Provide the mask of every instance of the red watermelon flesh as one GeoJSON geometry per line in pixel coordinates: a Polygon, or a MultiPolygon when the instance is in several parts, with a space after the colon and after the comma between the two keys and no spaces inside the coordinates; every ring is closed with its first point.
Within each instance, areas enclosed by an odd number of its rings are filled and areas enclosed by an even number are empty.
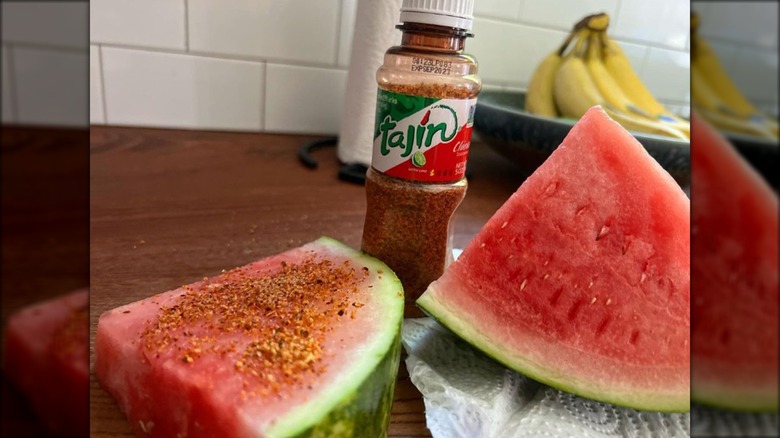
{"type": "Polygon", "coordinates": [[[386,430],[399,356],[400,327],[403,313],[403,293],[399,281],[384,264],[325,237],[315,242],[199,282],[108,311],[100,317],[95,343],[95,373],[101,385],[115,398],[139,437],[237,437],[295,436],[305,433],[328,435],[339,429],[345,433],[362,430],[379,437],[386,430]]]}
{"type": "Polygon", "coordinates": [[[58,435],[87,437],[89,416],[88,381],[89,370],[88,359],[88,290],[81,290],[21,309],[10,317],[5,336],[4,372],[9,380],[18,387],[30,403],[35,413],[48,430],[58,435]]]}
{"type": "Polygon", "coordinates": [[[741,410],[778,410],[778,198],[769,186],[719,133],[697,116],[691,122],[694,132],[692,144],[692,280],[693,288],[692,319],[692,399],[700,403],[741,410]]]}
{"type": "Polygon", "coordinates": [[[592,108],[580,119],[561,144],[493,216],[440,279],[431,284],[417,304],[464,339],[507,366],[550,385],[586,397],[640,409],[667,411],[689,410],[689,200],[668,173],[648,155],[639,143],[599,108],[592,108]]]}

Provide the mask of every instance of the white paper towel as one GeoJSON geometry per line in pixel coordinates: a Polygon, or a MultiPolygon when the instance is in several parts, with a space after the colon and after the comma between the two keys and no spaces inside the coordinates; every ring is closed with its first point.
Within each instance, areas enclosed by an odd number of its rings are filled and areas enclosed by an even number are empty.
{"type": "Polygon", "coordinates": [[[690,414],[659,413],[620,407],[583,398],[543,385],[504,367],[467,344],[430,318],[405,319],[403,327],[402,342],[408,354],[406,362],[411,380],[424,396],[426,423],[434,438],[567,438],[572,437],[587,438],[724,437],[752,437],[777,436],[780,427],[777,413],[746,413],[721,411],[693,404],[690,414]]]}
{"type": "Polygon", "coordinates": [[[400,44],[401,32],[394,27],[399,23],[401,0],[358,0],[356,17],[347,82],[347,89],[337,152],[339,160],[344,163],[358,163],[370,166],[375,116],[377,84],[376,79],[376,71],[382,64],[385,51],[392,46],[400,44]]]}
{"type": "Polygon", "coordinates": [[[690,437],[690,414],[668,414],[623,408],[583,398],[543,385],[504,367],[464,342],[430,318],[405,319],[401,340],[408,355],[406,362],[411,380],[424,396],[426,423],[434,438],[570,438],[619,438],[690,437]]]}

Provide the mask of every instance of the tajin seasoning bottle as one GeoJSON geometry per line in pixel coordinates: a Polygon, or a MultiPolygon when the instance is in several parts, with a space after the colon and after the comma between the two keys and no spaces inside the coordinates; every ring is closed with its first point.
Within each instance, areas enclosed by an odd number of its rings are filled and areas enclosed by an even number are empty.
{"type": "Polygon", "coordinates": [[[362,250],[384,261],[399,277],[404,287],[406,300],[405,316],[421,316],[422,312],[413,304],[430,283],[441,276],[447,264],[451,262],[452,215],[465,196],[467,185],[465,174],[477,95],[481,88],[476,59],[464,53],[465,39],[471,36],[473,0],[403,0],[400,17],[402,34],[401,45],[389,48],[377,73],[378,90],[372,163],[366,178],[367,212],[363,231],[362,250]]]}

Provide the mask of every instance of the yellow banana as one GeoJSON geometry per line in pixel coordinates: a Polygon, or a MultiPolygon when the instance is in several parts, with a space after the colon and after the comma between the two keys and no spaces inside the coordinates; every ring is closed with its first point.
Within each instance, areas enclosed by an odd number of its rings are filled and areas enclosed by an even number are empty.
{"type": "Polygon", "coordinates": [[[654,118],[632,102],[606,68],[604,64],[602,51],[604,42],[603,32],[591,34],[586,64],[595,84],[606,102],[613,110],[620,123],[625,125],[626,129],[686,139],[690,138],[690,127],[688,123],[674,116],[669,115],[662,118],[654,118]]]}
{"type": "Polygon", "coordinates": [[[719,112],[697,107],[696,112],[706,119],[715,126],[720,129],[728,131],[751,135],[761,138],[772,140],[777,140],[777,134],[772,131],[770,126],[764,123],[758,123],[754,122],[749,119],[740,118],[726,115],[719,112]]]}
{"type": "Polygon", "coordinates": [[[603,35],[602,37],[602,46],[604,47],[603,60],[606,69],[619,85],[627,97],[638,107],[650,115],[651,118],[658,118],[662,115],[672,116],[671,112],[668,110],[659,102],[655,98],[647,88],[631,66],[630,62],[625,53],[617,42],[603,35]]]}
{"type": "Polygon", "coordinates": [[[723,103],[720,98],[710,86],[708,82],[704,77],[698,65],[692,62],[691,69],[691,97],[693,102],[699,110],[706,110],[720,113],[734,117],[740,117],[742,116],[723,103]]]}
{"type": "MultiPolygon", "coordinates": [[[[698,78],[692,80],[706,85],[711,91],[720,100],[721,104],[717,109],[712,109],[732,118],[742,119],[751,127],[746,129],[752,132],[754,125],[765,125],[765,129],[778,138],[778,123],[764,114],[745,98],[723,69],[716,54],[706,41],[694,33],[692,37],[692,67],[699,69],[698,78]]],[[[763,136],[763,129],[756,135],[763,136]]],[[[692,82],[692,88],[696,86],[692,82]]],[[[728,124],[732,122],[722,122],[728,124]]]]}
{"type": "MultiPolygon", "coordinates": [[[[722,67],[717,55],[710,45],[699,36],[697,32],[700,20],[696,13],[692,11],[691,18],[692,44],[691,43],[692,71],[695,66],[699,71],[697,81],[708,87],[712,94],[717,97],[721,104],[716,110],[726,116],[720,123],[731,126],[735,123],[734,118],[736,118],[737,128],[741,128],[746,123],[751,127],[746,129],[751,132],[757,124],[761,126],[759,135],[764,136],[767,129],[775,138],[780,137],[780,132],[777,121],[758,110],[739,90],[722,67]]],[[[717,119],[717,114],[710,116],[717,119]]]]}
{"type": "Polygon", "coordinates": [[[686,138],[690,139],[690,124],[687,120],[674,116],[675,119],[667,121],[662,118],[658,121],[678,131],[683,133],[686,137],[686,138]]]}
{"type": "Polygon", "coordinates": [[[733,131],[765,138],[777,138],[779,134],[778,129],[778,123],[760,112],[745,98],[731,80],[723,69],[715,53],[707,43],[694,33],[693,38],[691,73],[691,88],[692,98],[697,108],[705,118],[721,129],[733,131]]]}
{"type": "Polygon", "coordinates": [[[609,24],[610,20],[608,14],[604,13],[599,13],[586,17],[586,22],[587,28],[593,31],[605,31],[609,24]]]}
{"type": "Polygon", "coordinates": [[[739,116],[744,118],[760,113],[741,93],[724,70],[716,54],[706,41],[694,33],[692,36],[692,62],[697,65],[703,78],[708,82],[712,89],[724,104],[730,108],[739,116]]]}
{"type": "Polygon", "coordinates": [[[607,71],[621,89],[626,97],[637,107],[646,113],[649,119],[658,121],[668,124],[673,128],[690,136],[690,126],[689,122],[672,113],[664,105],[657,101],[638,76],[632,67],[628,58],[625,53],[617,42],[609,38],[604,34],[598,35],[602,41],[601,47],[603,51],[602,56],[602,61],[607,71]]]}
{"type": "Polygon", "coordinates": [[[556,73],[562,62],[562,58],[556,51],[546,56],[536,68],[530,80],[526,94],[525,106],[525,110],[531,113],[548,117],[558,117],[559,113],[556,107],[553,95],[553,85],[556,73]]]}
{"type": "Polygon", "coordinates": [[[576,23],[571,31],[561,46],[553,52],[547,55],[535,69],[530,79],[526,94],[525,106],[525,110],[531,113],[549,117],[559,117],[560,114],[556,106],[553,94],[553,88],[555,75],[563,60],[563,54],[580,29],[584,27],[587,23],[588,16],[579,21],[581,22],[576,23]]]}
{"type": "Polygon", "coordinates": [[[589,72],[599,92],[603,96],[604,100],[619,111],[626,113],[633,113],[645,117],[650,117],[646,112],[638,107],[628,98],[612,76],[611,76],[602,62],[602,54],[601,47],[602,41],[597,33],[592,33],[590,39],[585,62],[589,72]]]}
{"type": "Polygon", "coordinates": [[[553,92],[556,104],[562,115],[566,117],[579,119],[590,107],[604,103],[604,99],[598,90],[590,75],[583,59],[585,46],[588,36],[588,30],[582,30],[578,33],[576,45],[564,58],[555,76],[553,92]]]}
{"type": "MultiPolygon", "coordinates": [[[[529,111],[546,115],[559,114],[565,117],[577,119],[593,106],[601,105],[614,120],[630,130],[688,140],[690,128],[687,122],[672,115],[647,92],[651,101],[656,103],[660,109],[654,117],[634,103],[604,64],[604,45],[609,42],[604,33],[609,23],[609,17],[605,14],[596,14],[585,17],[577,23],[562,47],[555,52],[548,55],[536,69],[530,81],[526,101],[526,107],[529,111]],[[572,38],[577,39],[573,48],[564,54],[572,38]],[[552,104],[549,100],[552,93],[552,104]]],[[[621,50],[622,55],[629,72],[645,91],[644,86],[634,72],[621,50]]]]}
{"type": "Polygon", "coordinates": [[[617,110],[609,105],[604,105],[603,109],[611,118],[617,122],[627,130],[665,136],[687,141],[690,137],[679,130],[668,124],[625,113],[617,110]]]}

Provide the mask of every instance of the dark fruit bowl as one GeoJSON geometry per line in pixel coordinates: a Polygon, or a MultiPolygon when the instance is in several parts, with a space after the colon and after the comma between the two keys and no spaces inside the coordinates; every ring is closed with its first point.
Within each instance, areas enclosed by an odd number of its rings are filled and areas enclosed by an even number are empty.
{"type": "MultiPolygon", "coordinates": [[[[569,119],[553,119],[524,112],[525,92],[489,91],[485,90],[479,95],[474,122],[474,126],[482,140],[508,159],[521,166],[534,168],[543,162],[562,141],[576,121],[569,119]]],[[[656,160],[683,186],[690,180],[690,143],[687,141],[644,133],[632,132],[635,137],[656,160]]]]}
{"type": "Polygon", "coordinates": [[[726,137],[736,148],[740,153],[767,181],[777,192],[778,186],[778,157],[780,154],[780,146],[778,142],[738,133],[724,132],[726,137]]]}

